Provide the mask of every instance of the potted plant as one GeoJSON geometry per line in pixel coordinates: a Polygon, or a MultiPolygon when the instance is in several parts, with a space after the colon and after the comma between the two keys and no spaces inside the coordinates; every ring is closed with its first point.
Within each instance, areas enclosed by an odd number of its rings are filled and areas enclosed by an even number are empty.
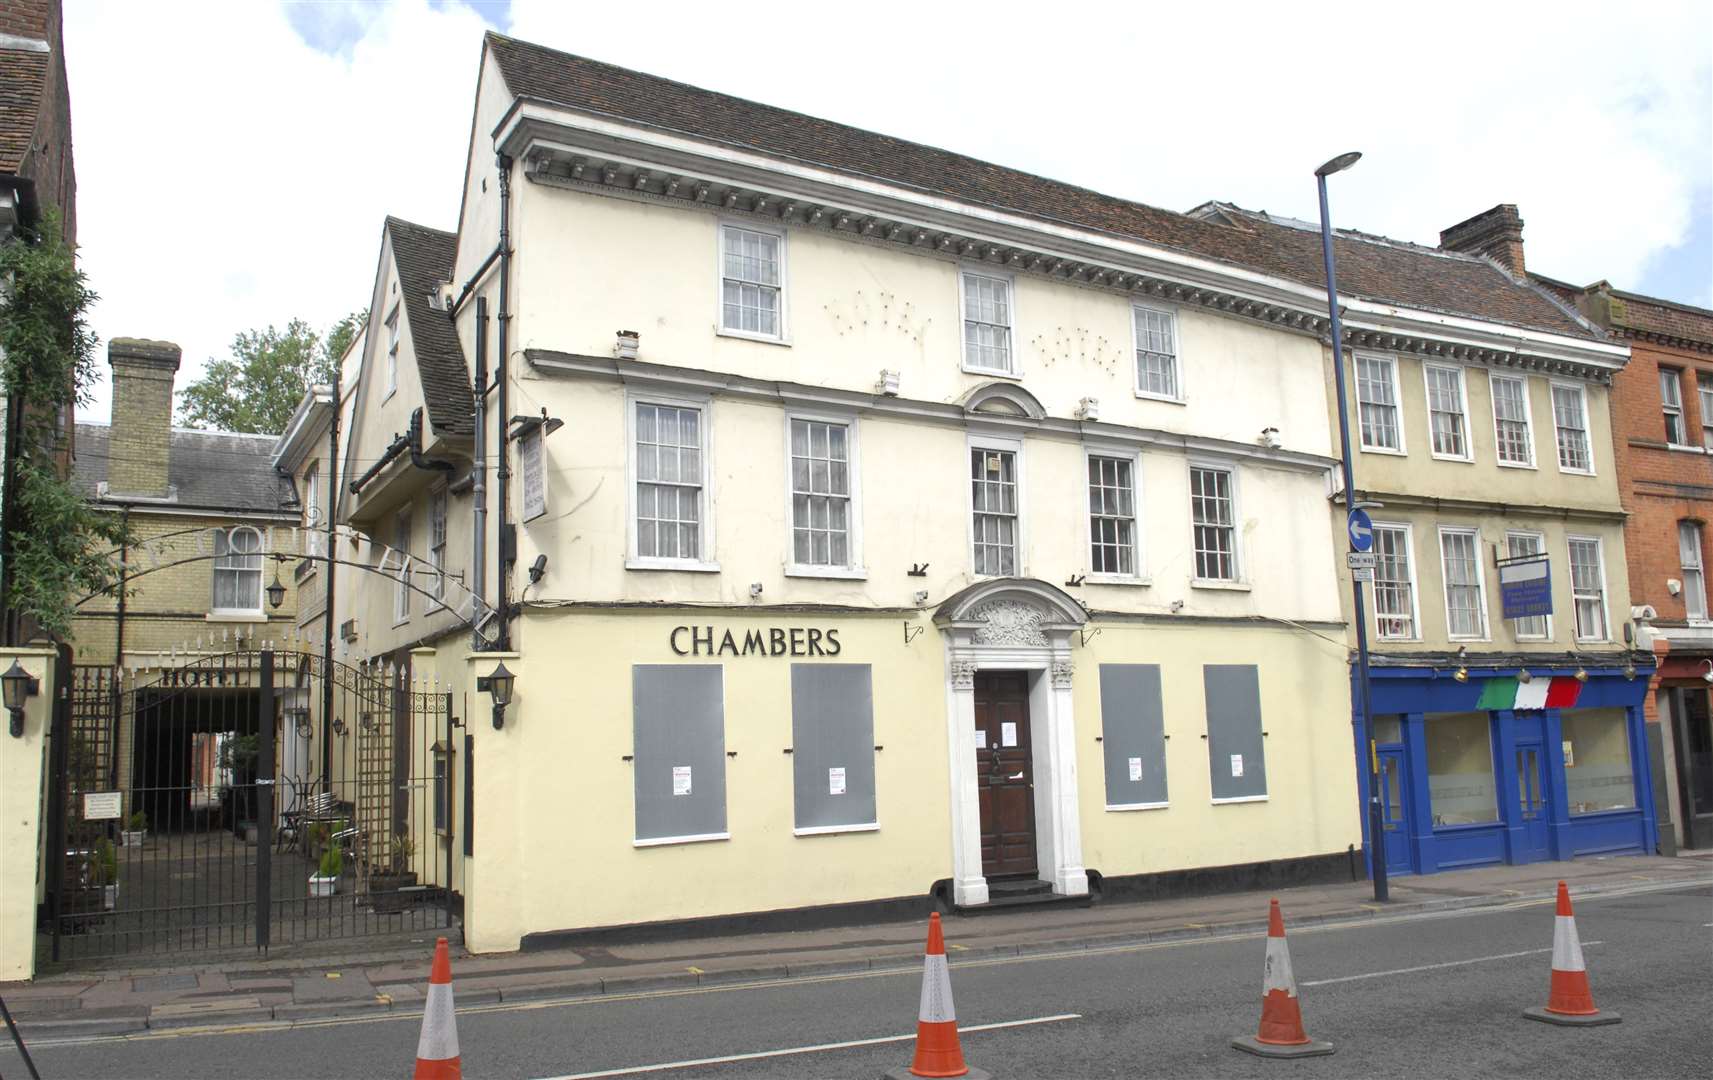
{"type": "Polygon", "coordinates": [[[128,847],[142,847],[146,839],[148,819],[145,812],[138,810],[128,816],[126,827],[121,830],[121,846],[128,847]]]}
{"type": "Polygon", "coordinates": [[[417,876],[411,867],[416,851],[415,843],[407,836],[394,837],[390,847],[390,860],[385,872],[372,872],[369,876],[370,901],[372,909],[377,912],[398,912],[404,910],[411,894],[401,891],[416,884],[417,876]]]}
{"type": "Polygon", "coordinates": [[[310,824],[306,832],[306,852],[311,861],[316,861],[327,848],[333,831],[332,824],[326,821],[317,821],[310,824]]]}
{"type": "Polygon", "coordinates": [[[319,873],[309,877],[310,897],[328,897],[334,894],[343,871],[343,852],[338,846],[330,846],[322,853],[319,863],[319,873]]]}
{"type": "Polygon", "coordinates": [[[116,850],[111,840],[103,838],[97,842],[90,867],[90,884],[102,888],[102,908],[110,912],[116,908],[119,889],[118,876],[118,863],[116,850]]]}

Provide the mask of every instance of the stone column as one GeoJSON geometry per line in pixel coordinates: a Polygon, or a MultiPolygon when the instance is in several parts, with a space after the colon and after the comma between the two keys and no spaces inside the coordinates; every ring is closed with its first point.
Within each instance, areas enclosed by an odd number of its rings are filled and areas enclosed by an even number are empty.
{"type": "Polygon", "coordinates": [[[950,660],[952,701],[948,713],[948,743],[951,759],[948,771],[953,835],[953,901],[959,905],[985,904],[990,897],[982,865],[979,797],[975,775],[976,749],[975,745],[974,682],[977,666],[972,660],[950,660]]]}

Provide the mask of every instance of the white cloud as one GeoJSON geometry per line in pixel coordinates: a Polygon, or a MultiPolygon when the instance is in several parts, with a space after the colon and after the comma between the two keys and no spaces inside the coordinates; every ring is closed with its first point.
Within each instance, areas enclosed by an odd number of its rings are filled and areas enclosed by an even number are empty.
{"type": "MultiPolygon", "coordinates": [[[[1577,283],[1603,277],[1632,286],[1650,258],[1688,237],[1692,207],[1713,182],[1713,14],[1705,4],[1587,5],[1436,4],[1430,7],[1359,4],[1066,6],[1048,18],[965,5],[761,6],[602,5],[513,0],[511,33],[559,48],[966,153],[1176,210],[1214,197],[1310,219],[1316,216],[1312,167],[1347,147],[1365,151],[1364,162],[1334,183],[1334,211],[1339,224],[1429,244],[1444,227],[1500,202],[1517,202],[1526,221],[1530,268],[1577,283]]],[[[406,0],[314,15],[356,39],[330,56],[303,43],[277,4],[72,4],[66,12],[85,265],[105,298],[95,317],[99,333],[168,337],[186,346],[180,386],[238,330],[301,315],[323,325],[367,301],[382,217],[389,212],[443,228],[454,225],[482,25],[469,9],[406,0]]],[[[1705,300],[1706,283],[1687,282],[1684,298],[1705,300]]]]}

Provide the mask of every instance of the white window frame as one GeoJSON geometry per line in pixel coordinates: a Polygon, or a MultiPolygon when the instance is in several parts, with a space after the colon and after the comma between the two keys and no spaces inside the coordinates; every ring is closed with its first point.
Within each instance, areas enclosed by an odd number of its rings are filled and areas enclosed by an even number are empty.
{"type": "Polygon", "coordinates": [[[1700,407],[1702,446],[1708,453],[1713,453],[1713,374],[1706,371],[1696,371],[1696,390],[1700,407]]]}
{"type": "Polygon", "coordinates": [[[1242,501],[1240,469],[1237,462],[1227,459],[1207,457],[1190,457],[1186,462],[1186,497],[1189,503],[1187,517],[1189,532],[1190,587],[1200,589],[1219,589],[1247,591],[1250,587],[1246,574],[1246,559],[1244,554],[1242,501]],[[1232,517],[1232,578],[1204,578],[1196,575],[1196,558],[1193,472],[1199,469],[1223,471],[1229,475],[1232,517]]]}
{"type": "Polygon", "coordinates": [[[976,449],[1014,453],[1016,489],[1016,547],[1012,577],[1027,577],[1025,558],[1027,547],[1027,497],[1024,444],[1021,439],[974,433],[967,435],[960,474],[965,493],[966,552],[970,557],[970,574],[975,579],[992,579],[1006,576],[979,573],[976,569],[975,550],[975,514],[973,478],[971,474],[971,455],[976,449]]]}
{"type": "Polygon", "coordinates": [[[1680,582],[1685,605],[1686,621],[1697,624],[1707,623],[1710,618],[1706,580],[1706,553],[1703,541],[1704,530],[1697,522],[1681,519],[1677,524],[1680,566],[1680,582]],[[1690,563],[1682,561],[1685,547],[1692,547],[1695,563],[1690,563]],[[1696,575],[1696,588],[1692,594],[1690,576],[1691,571],[1696,575]],[[1692,596],[1699,606],[1699,614],[1691,603],[1692,596]],[[1688,546],[1684,542],[1685,535],[1692,541],[1688,546]]]}
{"type": "Polygon", "coordinates": [[[1491,620],[1488,612],[1481,532],[1475,527],[1441,525],[1436,530],[1436,546],[1440,557],[1442,584],[1442,596],[1448,641],[1489,641],[1491,633],[1491,620]],[[1446,565],[1444,538],[1447,534],[1466,535],[1472,538],[1473,554],[1478,595],[1477,611],[1480,618],[1480,630],[1476,635],[1458,634],[1453,631],[1450,615],[1450,583],[1446,565]]]}
{"type": "MultiPolygon", "coordinates": [[[[1377,535],[1381,530],[1402,532],[1404,542],[1404,551],[1407,564],[1410,593],[1410,615],[1412,631],[1409,635],[1396,635],[1384,633],[1381,628],[1381,617],[1378,600],[1378,577],[1373,583],[1373,610],[1375,639],[1390,642],[1422,641],[1422,631],[1417,553],[1414,548],[1412,525],[1406,521],[1376,521],[1372,523],[1377,535]]],[[[1375,551],[1378,559],[1378,544],[1376,538],[1375,551]]]]}
{"type": "Polygon", "coordinates": [[[958,269],[958,305],[957,340],[960,358],[960,368],[963,372],[980,376],[1017,379],[1022,375],[1018,345],[1018,314],[1016,280],[1015,275],[984,264],[959,264],[958,269]],[[967,284],[971,275],[1001,282],[1006,286],[1009,321],[1007,325],[1007,368],[1003,370],[970,365],[966,336],[967,308],[967,284]]]}
{"type": "Polygon", "coordinates": [[[428,497],[428,555],[430,565],[434,572],[430,578],[427,591],[433,597],[431,611],[438,610],[445,607],[445,594],[447,539],[449,532],[450,493],[443,483],[430,490],[428,497]],[[439,543],[435,543],[437,527],[439,532],[439,543]]]}
{"type": "Polygon", "coordinates": [[[1084,446],[1081,500],[1084,522],[1084,550],[1089,556],[1086,580],[1090,583],[1126,585],[1147,585],[1152,582],[1147,570],[1143,504],[1142,455],[1135,447],[1091,443],[1084,446]],[[1124,460],[1130,463],[1132,472],[1132,522],[1133,574],[1098,573],[1093,570],[1092,552],[1094,541],[1093,515],[1088,506],[1088,471],[1090,459],[1098,457],[1124,460]]]}
{"type": "Polygon", "coordinates": [[[1684,408],[1683,391],[1683,369],[1664,365],[1657,366],[1661,396],[1662,418],[1676,418],[1680,439],[1671,439],[1668,429],[1665,440],[1668,445],[1674,447],[1690,447],[1695,445],[1688,440],[1687,415],[1684,408]],[[1675,400],[1668,400],[1665,395],[1668,384],[1675,393],[1675,400]]]}
{"type": "Polygon", "coordinates": [[[627,546],[626,568],[632,570],[658,570],[704,572],[719,572],[720,564],[710,556],[716,549],[714,502],[711,493],[714,440],[712,425],[712,403],[710,397],[628,390],[625,397],[627,546]],[[702,469],[700,545],[701,557],[693,559],[638,556],[637,500],[636,409],[639,403],[697,410],[701,413],[702,451],[702,469]]]}
{"type": "Polygon", "coordinates": [[[527,523],[545,514],[548,509],[548,488],[545,464],[545,425],[537,424],[518,437],[518,496],[520,507],[520,521],[527,523]],[[533,473],[538,480],[539,499],[530,498],[530,478],[533,473]],[[532,454],[534,461],[533,469],[531,465],[532,454]]]}
{"type": "Polygon", "coordinates": [[[723,218],[716,218],[717,250],[714,297],[716,307],[714,324],[717,335],[774,344],[789,345],[788,290],[787,232],[784,227],[756,220],[723,218]],[[778,334],[768,334],[727,327],[724,320],[724,286],[727,276],[725,272],[728,228],[776,237],[779,244],[779,283],[778,334]]]}
{"type": "Polygon", "coordinates": [[[1427,425],[1427,445],[1433,459],[1469,463],[1474,462],[1473,437],[1467,389],[1467,371],[1462,365],[1423,362],[1422,366],[1424,393],[1424,409],[1427,425]],[[1464,452],[1460,454],[1443,453],[1435,447],[1433,424],[1433,391],[1431,375],[1435,370],[1454,373],[1457,381],[1458,403],[1464,452]]]}
{"type": "Polygon", "coordinates": [[[406,506],[395,513],[393,519],[392,546],[399,556],[394,596],[393,623],[395,627],[408,623],[411,616],[410,559],[409,548],[414,524],[411,506],[406,506]]]}
{"type": "Polygon", "coordinates": [[[1502,373],[1489,369],[1489,400],[1493,414],[1495,445],[1495,460],[1498,467],[1507,468],[1538,469],[1532,422],[1532,405],[1529,392],[1530,381],[1527,376],[1502,373]],[[1520,384],[1524,416],[1522,422],[1525,428],[1525,443],[1528,456],[1526,461],[1521,462],[1505,460],[1499,449],[1503,444],[1500,432],[1500,420],[1497,409],[1497,392],[1494,385],[1502,380],[1520,384]]]}
{"type": "Polygon", "coordinates": [[[384,322],[387,333],[387,353],[385,363],[385,373],[386,383],[383,401],[390,399],[397,390],[398,380],[398,359],[400,343],[401,302],[395,301],[391,310],[384,322]]]}
{"type": "MultiPolygon", "coordinates": [[[[1525,529],[1507,529],[1505,535],[1504,558],[1516,557],[1511,554],[1510,541],[1513,536],[1530,538],[1535,541],[1537,553],[1550,557],[1546,536],[1544,532],[1525,529]]],[[[1518,631],[1517,625],[1522,620],[1510,619],[1504,620],[1510,624],[1513,639],[1519,642],[1540,642],[1553,640],[1554,635],[1553,616],[1550,614],[1541,616],[1545,630],[1544,634],[1526,634],[1518,631]]]]}
{"type": "Polygon", "coordinates": [[[1609,596],[1602,538],[1590,535],[1568,534],[1566,538],[1567,576],[1571,584],[1572,600],[1572,623],[1575,640],[1579,643],[1594,642],[1607,642],[1612,640],[1612,631],[1609,596]],[[1599,575],[1599,606],[1602,633],[1597,636],[1584,636],[1578,615],[1578,595],[1576,589],[1574,571],[1574,561],[1570,554],[1571,546],[1577,543],[1593,543],[1596,565],[1599,575]]]}
{"type": "Polygon", "coordinates": [[[217,616],[262,616],[266,557],[265,540],[260,530],[253,527],[241,525],[219,530],[226,538],[227,551],[225,555],[217,555],[213,562],[214,577],[211,581],[210,614],[217,616]],[[257,539],[256,552],[238,554],[238,558],[254,558],[257,562],[255,572],[256,576],[255,605],[242,607],[221,607],[214,601],[220,591],[214,582],[222,572],[231,573],[250,573],[247,568],[223,567],[220,560],[234,557],[231,548],[231,537],[240,532],[254,533],[257,539]]]}
{"type": "Polygon", "coordinates": [[[786,409],[783,427],[785,518],[785,576],[790,577],[861,580],[867,577],[862,555],[862,494],[859,419],[851,413],[786,409]],[[791,435],[794,420],[845,426],[850,487],[847,546],[848,561],[845,566],[799,564],[795,561],[793,459],[791,435]]]}
{"type": "Polygon", "coordinates": [[[1177,308],[1154,304],[1135,303],[1131,305],[1132,355],[1135,397],[1180,404],[1187,403],[1184,366],[1182,358],[1181,322],[1177,308]],[[1175,394],[1163,394],[1145,389],[1142,374],[1142,335],[1139,320],[1143,312],[1166,316],[1170,320],[1173,350],[1171,354],[1173,381],[1176,390],[1175,394]]]}
{"type": "Polygon", "coordinates": [[[1396,356],[1367,352],[1358,353],[1352,352],[1350,367],[1352,400],[1356,413],[1354,420],[1361,452],[1407,456],[1407,443],[1401,387],[1400,362],[1396,356]],[[1363,360],[1384,362],[1388,367],[1395,415],[1394,424],[1398,445],[1394,447],[1368,443],[1362,423],[1362,408],[1360,385],[1360,367],[1363,360]]]}
{"type": "Polygon", "coordinates": [[[1564,463],[1559,441],[1560,433],[1556,404],[1549,389],[1549,404],[1552,409],[1555,460],[1561,473],[1588,476],[1595,476],[1595,442],[1590,428],[1589,413],[1586,387],[1578,383],[1554,380],[1549,383],[1549,388],[1570,390],[1576,393],[1580,405],[1582,429],[1589,463],[1586,469],[1567,467],[1564,463]]]}

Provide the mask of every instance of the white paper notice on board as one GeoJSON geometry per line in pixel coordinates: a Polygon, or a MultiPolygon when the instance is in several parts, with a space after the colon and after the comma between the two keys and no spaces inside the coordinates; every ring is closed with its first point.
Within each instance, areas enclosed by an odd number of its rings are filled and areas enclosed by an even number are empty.
{"type": "Polygon", "coordinates": [[[1130,757],[1128,760],[1129,778],[1130,782],[1138,782],[1142,780],[1142,759],[1139,757],[1130,757]]]}
{"type": "Polygon", "coordinates": [[[832,767],[828,769],[829,794],[835,796],[846,794],[846,769],[842,767],[832,767]]]}
{"type": "Polygon", "coordinates": [[[1230,757],[1231,777],[1242,777],[1244,773],[1244,767],[1243,756],[1240,754],[1232,754],[1230,757]]]}
{"type": "Polygon", "coordinates": [[[1002,722],[1002,747],[1014,747],[1018,745],[1018,741],[1017,724],[1013,722],[1002,722]]]}
{"type": "Polygon", "coordinates": [[[987,733],[984,729],[979,728],[975,730],[975,746],[978,750],[987,748],[987,733]]]}
{"type": "Polygon", "coordinates": [[[85,820],[111,820],[121,817],[122,801],[122,793],[118,791],[109,792],[87,792],[83,794],[83,816],[85,820]]]}
{"type": "Polygon", "coordinates": [[[672,787],[674,796],[689,796],[692,791],[692,768],[688,766],[674,766],[672,770],[672,787]]]}

